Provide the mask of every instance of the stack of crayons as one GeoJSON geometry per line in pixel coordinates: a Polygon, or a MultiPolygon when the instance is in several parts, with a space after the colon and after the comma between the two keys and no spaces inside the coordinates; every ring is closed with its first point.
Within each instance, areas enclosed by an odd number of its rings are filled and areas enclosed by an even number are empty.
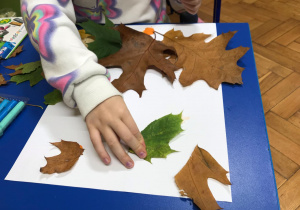
{"type": "Polygon", "coordinates": [[[16,117],[23,109],[25,107],[25,103],[26,102],[13,99],[8,100],[10,99],[0,97],[0,136],[2,136],[5,130],[16,117]]]}

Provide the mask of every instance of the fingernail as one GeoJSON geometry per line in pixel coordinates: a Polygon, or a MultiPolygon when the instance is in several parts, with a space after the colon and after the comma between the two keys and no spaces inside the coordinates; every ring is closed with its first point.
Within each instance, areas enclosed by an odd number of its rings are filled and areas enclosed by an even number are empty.
{"type": "Polygon", "coordinates": [[[133,163],[131,162],[127,162],[126,165],[127,168],[132,168],[133,167],[133,163]]]}
{"type": "Polygon", "coordinates": [[[146,157],[146,153],[143,151],[139,153],[139,157],[141,158],[145,158],[146,157]]]}
{"type": "Polygon", "coordinates": [[[109,159],[108,158],[104,158],[104,160],[103,160],[106,165],[110,164],[109,163],[109,159]]]}

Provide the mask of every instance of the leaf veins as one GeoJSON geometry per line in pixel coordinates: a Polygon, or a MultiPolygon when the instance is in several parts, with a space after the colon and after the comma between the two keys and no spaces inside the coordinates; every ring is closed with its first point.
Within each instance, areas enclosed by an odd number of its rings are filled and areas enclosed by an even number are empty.
{"type": "Polygon", "coordinates": [[[172,64],[169,60],[165,59],[164,53],[167,51],[171,51],[175,53],[174,47],[169,47],[159,41],[157,41],[150,36],[132,29],[121,24],[114,29],[120,32],[121,37],[122,41],[122,48],[118,52],[107,57],[99,60],[99,63],[107,67],[120,67],[124,70],[120,77],[112,82],[112,83],[120,92],[124,92],[131,89],[136,91],[139,95],[141,97],[143,91],[146,89],[144,85],[144,77],[147,70],[149,66],[154,66],[159,69],[161,73],[165,74],[172,83],[175,78],[174,71],[178,69],[175,65],[172,64]]]}
{"type": "Polygon", "coordinates": [[[184,37],[182,31],[175,31],[173,29],[164,34],[164,38],[163,43],[169,46],[173,46],[175,48],[178,55],[178,60],[175,64],[183,70],[180,76],[179,81],[183,86],[187,86],[198,80],[205,80],[207,84],[215,89],[218,89],[219,85],[223,82],[234,84],[242,84],[242,79],[241,75],[244,68],[237,66],[237,61],[250,49],[246,47],[240,47],[226,51],[226,47],[229,41],[236,32],[224,33],[206,44],[204,40],[210,36],[200,33],[192,35],[188,37],[184,37]]]}

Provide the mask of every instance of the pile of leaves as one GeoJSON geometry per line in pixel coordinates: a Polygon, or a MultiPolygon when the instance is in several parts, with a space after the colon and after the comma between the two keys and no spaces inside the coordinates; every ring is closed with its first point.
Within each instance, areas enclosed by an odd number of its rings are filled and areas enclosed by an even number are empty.
{"type": "MultiPolygon", "coordinates": [[[[23,52],[23,45],[20,46],[19,46],[10,54],[9,58],[15,57],[22,52],[23,52]]],[[[10,81],[4,80],[6,79],[2,76],[4,75],[0,73],[0,86],[5,85],[10,81]]],[[[9,67],[11,67],[11,68],[15,65],[13,65],[9,67]]]]}
{"type": "Polygon", "coordinates": [[[188,86],[198,80],[205,80],[210,87],[217,89],[222,82],[234,84],[242,84],[242,79],[241,75],[244,68],[238,66],[237,61],[250,49],[246,47],[240,47],[226,51],[226,46],[236,32],[223,33],[208,43],[203,41],[211,35],[199,33],[194,34],[188,37],[184,37],[182,31],[173,29],[164,34],[164,38],[162,42],[155,39],[150,36],[153,33],[159,33],[148,27],[144,33],[132,29],[122,24],[115,26],[106,18],[106,26],[100,26],[91,21],[85,22],[79,25],[85,29],[80,34],[84,43],[87,38],[91,39],[87,44],[88,48],[95,53],[98,57],[100,64],[108,68],[113,67],[118,67],[122,68],[123,72],[120,77],[111,83],[121,92],[124,92],[131,89],[137,92],[141,97],[142,93],[145,89],[144,82],[144,76],[149,67],[154,68],[165,76],[173,83],[175,76],[174,71],[178,69],[183,68],[179,81],[183,86],[188,86]],[[173,59],[166,59],[166,57],[171,58],[173,59]]]}
{"type": "Polygon", "coordinates": [[[23,82],[28,81],[30,82],[30,86],[34,86],[35,85],[40,81],[44,79],[43,74],[42,66],[40,61],[35,61],[37,62],[32,62],[24,64],[14,65],[4,67],[13,70],[14,70],[14,72],[9,74],[11,77],[10,81],[15,82],[18,84],[23,82]]]}
{"type": "MultiPolygon", "coordinates": [[[[34,61],[36,62],[32,62],[24,64],[21,63],[18,65],[5,66],[5,68],[15,71],[9,74],[7,74],[11,77],[9,81],[10,82],[14,82],[18,84],[28,81],[31,87],[37,84],[42,80],[44,79],[44,75],[41,63],[41,61],[34,61]]],[[[44,97],[45,101],[43,102],[48,105],[53,105],[57,103],[58,102],[62,101],[62,96],[61,92],[55,89],[44,97]]],[[[3,79],[4,85],[8,82],[3,79]]],[[[1,76],[0,78],[0,85],[1,83],[1,76]]]]}
{"type": "Polygon", "coordinates": [[[237,66],[237,61],[250,49],[246,47],[240,47],[230,50],[226,50],[226,45],[236,32],[229,32],[219,36],[208,43],[203,42],[210,35],[201,34],[194,34],[188,37],[184,37],[182,31],[174,31],[173,29],[164,34],[164,38],[162,42],[156,40],[146,34],[132,29],[121,24],[113,29],[120,31],[122,42],[122,48],[116,53],[104,58],[99,59],[99,63],[107,67],[121,67],[123,71],[119,79],[114,80],[113,84],[120,92],[124,92],[130,89],[135,90],[141,97],[143,89],[145,91],[144,80],[144,76],[146,71],[149,67],[154,66],[160,72],[173,82],[175,77],[174,71],[180,68],[184,68],[178,81],[184,86],[187,86],[198,80],[205,80],[210,87],[217,89],[222,82],[234,84],[242,84],[242,79],[241,75],[244,68],[237,66]],[[165,59],[170,56],[173,59],[165,59]]]}

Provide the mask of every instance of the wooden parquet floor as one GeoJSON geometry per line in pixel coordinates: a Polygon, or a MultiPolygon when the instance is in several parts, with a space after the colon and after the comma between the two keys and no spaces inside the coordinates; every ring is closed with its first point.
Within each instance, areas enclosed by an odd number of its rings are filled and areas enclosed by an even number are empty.
{"type": "MultiPolygon", "coordinates": [[[[278,192],[281,210],[300,210],[300,0],[222,0],[221,14],[221,18],[220,22],[249,22],[256,63],[267,127],[278,192]]],[[[200,18],[206,22],[212,22],[213,6],[213,0],[202,0],[202,4],[198,14],[200,18]]]]}

